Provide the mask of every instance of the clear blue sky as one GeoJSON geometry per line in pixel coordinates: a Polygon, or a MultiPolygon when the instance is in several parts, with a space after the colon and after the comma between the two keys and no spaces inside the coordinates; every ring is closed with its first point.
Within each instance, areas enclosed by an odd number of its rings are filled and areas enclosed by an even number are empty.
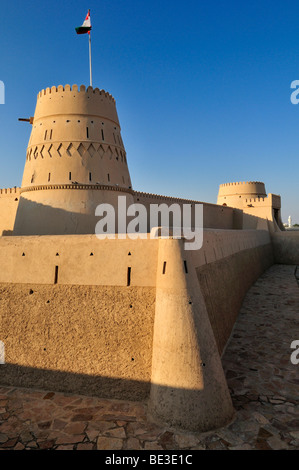
{"type": "Polygon", "coordinates": [[[299,107],[290,103],[291,81],[299,79],[299,3],[295,1],[221,1],[133,0],[43,1],[1,0],[0,78],[6,86],[6,105],[0,105],[0,187],[9,187],[21,184],[30,124],[18,122],[18,118],[33,116],[38,91],[49,86],[71,84],[89,84],[88,45],[87,35],[77,36],[74,29],[83,23],[87,10],[91,8],[94,87],[106,89],[115,97],[134,189],[216,203],[219,183],[255,180],[266,182],[266,191],[281,195],[283,222],[292,214],[293,222],[299,223],[299,107]]]}

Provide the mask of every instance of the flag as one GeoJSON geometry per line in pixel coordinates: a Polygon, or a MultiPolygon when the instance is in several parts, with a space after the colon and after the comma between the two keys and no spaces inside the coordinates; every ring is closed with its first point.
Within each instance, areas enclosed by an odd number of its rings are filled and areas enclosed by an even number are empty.
{"type": "Polygon", "coordinates": [[[89,35],[92,28],[91,26],[90,11],[91,10],[88,10],[88,12],[84,22],[83,22],[82,26],[75,28],[78,35],[79,34],[85,34],[88,33],[89,35]]]}

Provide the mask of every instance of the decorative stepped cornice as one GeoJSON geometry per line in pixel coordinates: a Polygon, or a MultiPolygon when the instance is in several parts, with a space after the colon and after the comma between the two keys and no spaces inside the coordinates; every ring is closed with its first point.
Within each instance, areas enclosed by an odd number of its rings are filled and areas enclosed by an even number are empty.
{"type": "Polygon", "coordinates": [[[28,192],[33,191],[64,189],[73,190],[100,190],[115,191],[128,193],[134,195],[134,191],[131,189],[118,186],[107,185],[101,184],[83,184],[77,183],[79,184],[63,184],[41,185],[33,186],[21,188],[20,193],[28,192]]]}

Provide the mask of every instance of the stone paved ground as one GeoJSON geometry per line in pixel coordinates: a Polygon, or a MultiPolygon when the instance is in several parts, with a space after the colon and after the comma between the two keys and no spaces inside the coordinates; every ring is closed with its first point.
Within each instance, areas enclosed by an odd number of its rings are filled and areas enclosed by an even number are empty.
{"type": "Polygon", "coordinates": [[[126,449],[130,450],[229,449],[299,449],[299,411],[298,407],[299,365],[293,365],[290,360],[290,343],[299,338],[299,289],[294,276],[294,267],[276,265],[269,269],[250,290],[245,300],[228,346],[223,357],[223,363],[236,412],[235,420],[224,428],[203,434],[178,432],[172,429],[160,428],[147,422],[145,404],[78,396],[47,391],[37,391],[8,387],[0,387],[0,450],[42,449],[73,450],[115,450],[126,449]]]}

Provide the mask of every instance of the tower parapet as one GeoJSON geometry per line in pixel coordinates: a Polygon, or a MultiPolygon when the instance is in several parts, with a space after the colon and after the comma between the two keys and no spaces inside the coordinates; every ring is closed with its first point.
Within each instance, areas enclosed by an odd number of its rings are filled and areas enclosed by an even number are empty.
{"type": "Polygon", "coordinates": [[[241,182],[221,184],[219,188],[218,198],[217,202],[218,204],[241,208],[243,207],[243,202],[244,198],[262,198],[267,197],[265,186],[263,182],[250,181],[248,182],[241,182]]]}
{"type": "Polygon", "coordinates": [[[127,195],[131,203],[133,202],[132,187],[115,101],[112,95],[105,91],[97,88],[73,85],[61,86],[43,89],[38,93],[35,113],[32,121],[32,130],[27,150],[21,190],[22,195],[16,220],[14,233],[19,235],[34,234],[85,233],[94,233],[95,223],[95,207],[102,202],[115,204],[115,189],[127,195]],[[46,224],[44,218],[46,213],[51,213],[52,227],[45,228],[46,224]],[[61,218],[57,215],[61,210],[61,218]],[[73,222],[67,223],[67,218],[73,222]],[[82,218],[82,223],[77,221],[82,218]]]}

